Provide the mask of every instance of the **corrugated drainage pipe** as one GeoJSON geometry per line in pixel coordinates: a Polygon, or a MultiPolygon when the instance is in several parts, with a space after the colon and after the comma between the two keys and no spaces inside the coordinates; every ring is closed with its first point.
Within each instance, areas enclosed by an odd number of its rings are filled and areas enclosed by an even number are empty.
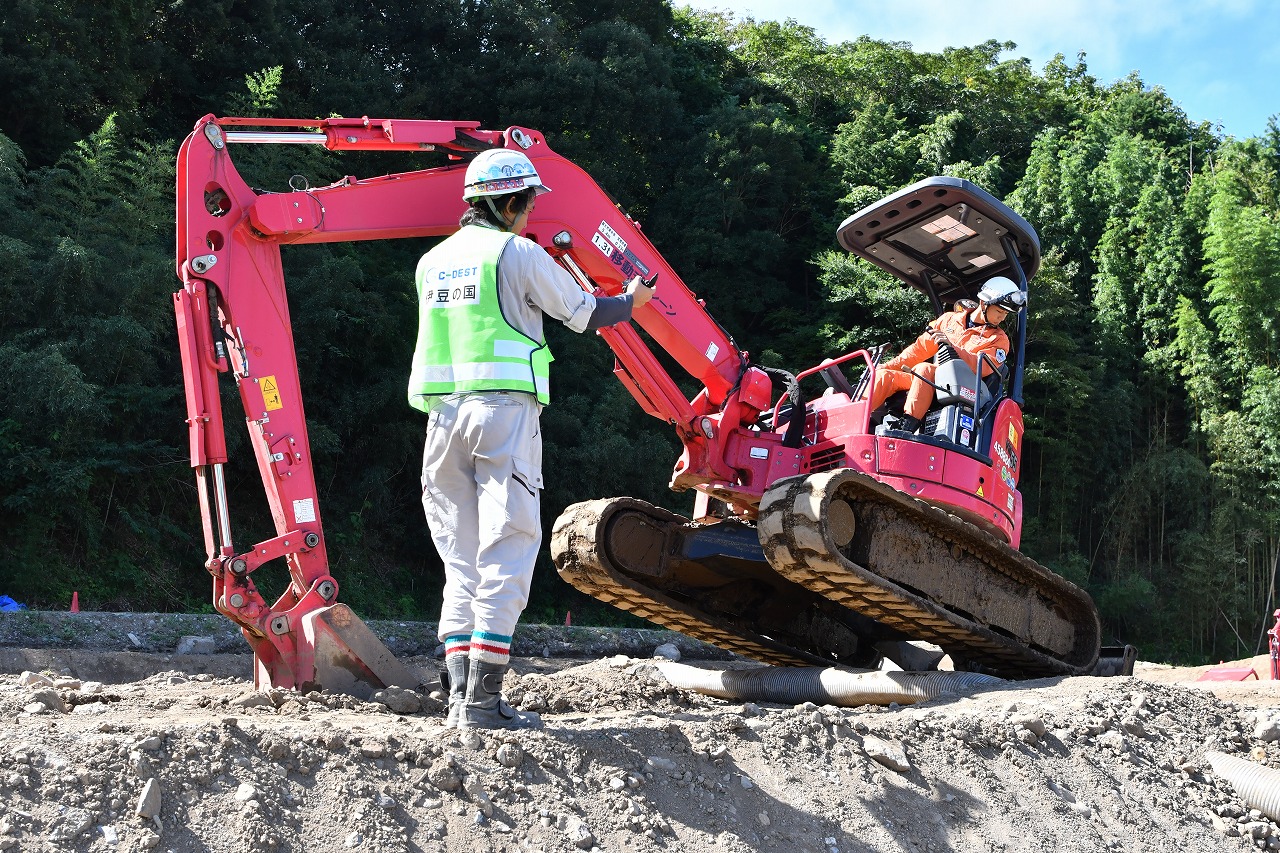
{"type": "Polygon", "coordinates": [[[707,670],[671,662],[660,662],[655,665],[665,678],[674,686],[726,699],[794,704],[809,702],[847,707],[863,705],[913,704],[948,694],[967,694],[981,688],[1005,683],[1001,679],[984,674],[964,672],[914,672],[854,671],[820,667],[762,667],[740,670],[707,670]]]}
{"type": "Polygon", "coordinates": [[[1215,774],[1228,781],[1249,806],[1261,811],[1273,820],[1280,820],[1280,772],[1244,759],[1211,750],[1206,756],[1215,774]]]}

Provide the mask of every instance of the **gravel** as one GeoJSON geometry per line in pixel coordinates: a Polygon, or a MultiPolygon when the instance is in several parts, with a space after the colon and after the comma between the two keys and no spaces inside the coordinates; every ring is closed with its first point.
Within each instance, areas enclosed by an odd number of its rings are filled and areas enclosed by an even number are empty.
{"type": "MultiPolygon", "coordinates": [[[[543,714],[541,731],[502,732],[445,730],[443,694],[434,689],[385,691],[370,702],[322,692],[253,691],[247,654],[224,651],[229,675],[171,667],[171,653],[78,650],[77,671],[52,666],[0,674],[0,851],[494,851],[642,851],[860,853],[867,851],[1280,851],[1280,829],[1212,772],[1205,757],[1211,750],[1280,768],[1280,695],[1276,681],[1195,682],[1199,672],[1141,663],[1136,678],[1070,678],[999,684],[906,707],[846,707],[729,702],[674,688],[657,671],[653,651],[675,641],[685,662],[704,667],[746,666],[741,660],[706,661],[689,641],[658,631],[645,652],[569,658],[574,642],[547,630],[539,642],[565,644],[515,660],[504,690],[514,705],[543,714]],[[133,658],[133,677],[114,679],[121,653],[133,658]]],[[[125,630],[149,642],[159,631],[134,624],[125,630]]],[[[1,650],[17,661],[34,650],[12,645],[1,650]]],[[[429,672],[436,664],[429,654],[408,661],[429,672]]],[[[173,637],[217,636],[181,626],[173,637]]]]}

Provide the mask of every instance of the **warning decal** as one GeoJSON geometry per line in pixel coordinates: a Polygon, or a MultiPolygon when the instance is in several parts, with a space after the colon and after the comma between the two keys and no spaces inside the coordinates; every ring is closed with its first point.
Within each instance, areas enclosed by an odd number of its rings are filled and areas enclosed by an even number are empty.
{"type": "Polygon", "coordinates": [[[274,375],[262,377],[259,383],[260,388],[263,398],[265,411],[271,411],[278,410],[283,407],[278,388],[274,375]]]}
{"type": "Polygon", "coordinates": [[[314,500],[310,498],[293,501],[293,509],[295,520],[298,524],[315,522],[316,519],[315,512],[314,500]]]}

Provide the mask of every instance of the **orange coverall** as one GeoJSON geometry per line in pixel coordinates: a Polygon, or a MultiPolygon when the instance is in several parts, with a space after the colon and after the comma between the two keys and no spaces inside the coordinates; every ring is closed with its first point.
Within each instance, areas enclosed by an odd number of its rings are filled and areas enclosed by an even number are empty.
{"type": "Polygon", "coordinates": [[[959,307],[933,320],[927,331],[895,357],[877,368],[869,405],[873,411],[896,391],[907,390],[904,413],[921,420],[935,397],[933,387],[907,371],[911,369],[930,381],[934,381],[935,365],[929,361],[937,352],[938,344],[931,336],[932,329],[944,333],[958,355],[976,372],[980,355],[985,355],[983,375],[989,375],[993,369],[1003,366],[1009,349],[1009,338],[999,326],[982,323],[978,319],[981,307],[970,310],[959,307]]]}

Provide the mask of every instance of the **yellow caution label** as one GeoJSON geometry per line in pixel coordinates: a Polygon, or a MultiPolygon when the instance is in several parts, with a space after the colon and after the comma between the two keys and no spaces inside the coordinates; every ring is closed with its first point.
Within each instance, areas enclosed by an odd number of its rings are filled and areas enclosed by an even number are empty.
{"type": "Polygon", "coordinates": [[[283,407],[275,377],[272,375],[261,378],[259,384],[264,403],[264,407],[265,411],[272,411],[280,409],[283,407]]]}
{"type": "Polygon", "coordinates": [[[1018,441],[1018,436],[1012,421],[1008,427],[1008,440],[1011,446],[1016,450],[1018,441]]]}
{"type": "Polygon", "coordinates": [[[984,497],[983,487],[980,485],[975,492],[976,496],[980,497],[984,497]]]}

